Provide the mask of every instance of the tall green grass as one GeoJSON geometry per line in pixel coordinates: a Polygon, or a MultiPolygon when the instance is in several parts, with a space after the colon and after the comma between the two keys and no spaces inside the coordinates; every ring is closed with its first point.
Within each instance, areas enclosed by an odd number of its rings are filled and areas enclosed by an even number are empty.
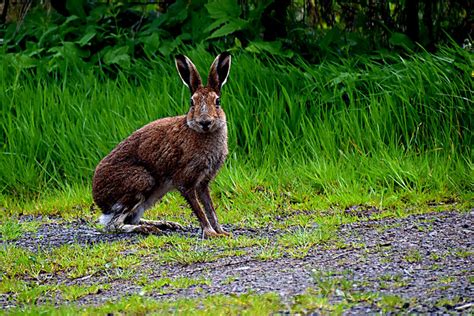
{"type": "MultiPolygon", "coordinates": [[[[307,194],[371,194],[380,195],[401,191],[430,192],[469,192],[473,189],[472,156],[473,96],[472,59],[468,53],[458,48],[443,48],[435,55],[426,53],[409,57],[393,56],[357,57],[311,65],[302,60],[290,63],[270,57],[258,60],[249,54],[235,52],[229,81],[223,90],[222,103],[228,118],[230,156],[217,181],[217,191],[223,192],[236,190],[245,183],[252,187],[266,186],[289,191],[302,189],[307,194]]],[[[94,167],[117,143],[139,127],[157,118],[183,114],[187,111],[189,94],[177,75],[172,58],[157,60],[129,79],[125,73],[112,80],[91,70],[78,70],[71,65],[70,70],[59,75],[19,66],[19,56],[3,54],[0,75],[1,110],[0,115],[0,191],[2,195],[17,198],[41,196],[44,192],[76,186],[86,187],[90,185],[94,167]]],[[[205,78],[214,56],[197,47],[187,52],[205,78]]]]}

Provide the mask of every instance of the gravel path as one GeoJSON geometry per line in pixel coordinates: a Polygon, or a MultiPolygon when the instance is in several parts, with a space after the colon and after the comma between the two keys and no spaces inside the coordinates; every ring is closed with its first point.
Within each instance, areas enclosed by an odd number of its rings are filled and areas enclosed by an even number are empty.
{"type": "MultiPolygon", "coordinates": [[[[260,293],[277,292],[285,303],[291,304],[295,297],[311,289],[318,289],[323,284],[333,284],[329,297],[330,302],[337,303],[348,296],[363,293],[376,293],[381,296],[397,296],[403,299],[397,310],[409,313],[439,313],[472,314],[474,310],[474,266],[473,261],[474,239],[474,210],[467,212],[447,211],[411,216],[401,219],[370,220],[341,226],[337,232],[339,237],[336,245],[314,247],[304,259],[297,259],[287,256],[269,261],[256,260],[253,255],[256,249],[248,249],[248,255],[236,257],[225,257],[213,262],[188,265],[159,265],[151,259],[142,263],[151,271],[150,280],[159,279],[165,271],[170,278],[182,276],[212,280],[211,284],[207,284],[174,291],[170,293],[151,292],[145,294],[156,299],[200,296],[212,294],[235,294],[251,292],[260,293]]],[[[48,248],[71,243],[90,244],[107,241],[128,240],[131,244],[140,241],[143,236],[126,234],[102,234],[85,222],[60,223],[52,222],[41,226],[36,233],[29,233],[10,243],[35,251],[39,248],[48,248]]],[[[105,300],[140,293],[143,289],[131,280],[115,280],[110,288],[96,295],[89,295],[77,300],[79,304],[100,304],[105,300]]],[[[347,314],[362,314],[381,311],[376,299],[350,307],[347,314]]],[[[269,236],[280,233],[277,231],[240,231],[229,227],[235,234],[256,234],[269,236]]],[[[79,281],[94,283],[107,280],[105,275],[98,275],[79,281]]],[[[58,276],[56,282],[75,283],[79,280],[65,280],[58,276]]],[[[190,229],[185,233],[199,237],[199,231],[190,229]]],[[[0,305],[7,304],[5,300],[0,300],[0,305]]]]}

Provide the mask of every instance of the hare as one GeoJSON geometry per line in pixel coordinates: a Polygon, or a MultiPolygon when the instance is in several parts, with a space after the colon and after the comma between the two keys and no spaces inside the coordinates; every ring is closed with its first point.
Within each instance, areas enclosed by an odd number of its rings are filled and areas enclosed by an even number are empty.
{"type": "Polygon", "coordinates": [[[177,55],[175,61],[178,72],[184,84],[189,88],[191,93],[190,108],[186,115],[159,119],[148,124],[134,132],[107,155],[97,166],[94,173],[92,191],[94,201],[103,213],[100,219],[106,230],[111,230],[125,232],[158,233],[163,229],[181,229],[181,224],[164,221],[154,221],[141,219],[143,213],[157,202],[169,191],[175,189],[179,191],[189,204],[193,212],[197,217],[205,237],[230,236],[220,225],[210,196],[209,185],[222,165],[228,153],[226,116],[220,104],[221,87],[227,82],[231,64],[231,56],[227,51],[216,57],[210,69],[207,86],[203,86],[200,76],[195,66],[189,58],[183,55],[177,55]]]}

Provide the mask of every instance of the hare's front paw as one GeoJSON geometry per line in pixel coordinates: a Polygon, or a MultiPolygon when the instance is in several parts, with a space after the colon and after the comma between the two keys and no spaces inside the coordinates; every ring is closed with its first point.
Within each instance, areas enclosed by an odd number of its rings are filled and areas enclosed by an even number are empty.
{"type": "Polygon", "coordinates": [[[223,237],[232,237],[232,233],[222,230],[218,232],[219,235],[223,237]]]}
{"type": "Polygon", "coordinates": [[[218,224],[217,230],[216,228],[215,230],[216,232],[221,235],[224,236],[232,237],[232,233],[226,231],[218,224]]]}

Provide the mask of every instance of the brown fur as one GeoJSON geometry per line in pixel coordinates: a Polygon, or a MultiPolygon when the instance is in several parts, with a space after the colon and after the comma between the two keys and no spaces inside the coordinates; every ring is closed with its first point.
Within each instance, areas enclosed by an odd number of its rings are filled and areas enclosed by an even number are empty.
{"type": "MultiPolygon", "coordinates": [[[[189,86],[192,94],[192,105],[187,115],[160,119],[150,123],[135,132],[122,142],[100,162],[95,171],[93,182],[93,197],[95,202],[103,212],[104,223],[107,229],[144,232],[156,231],[160,229],[150,229],[150,221],[140,220],[144,211],[149,208],[170,190],[177,189],[186,199],[197,217],[206,236],[228,235],[219,224],[209,193],[208,184],[216,175],[227,155],[227,130],[225,113],[220,106],[216,105],[222,84],[225,83],[230,67],[230,54],[224,53],[218,56],[211,67],[210,75],[213,79],[208,81],[213,86],[202,87],[200,77],[191,61],[185,56],[177,56],[176,60],[177,68],[184,83],[189,86]]],[[[176,228],[178,224],[169,225],[176,228]]]]}

